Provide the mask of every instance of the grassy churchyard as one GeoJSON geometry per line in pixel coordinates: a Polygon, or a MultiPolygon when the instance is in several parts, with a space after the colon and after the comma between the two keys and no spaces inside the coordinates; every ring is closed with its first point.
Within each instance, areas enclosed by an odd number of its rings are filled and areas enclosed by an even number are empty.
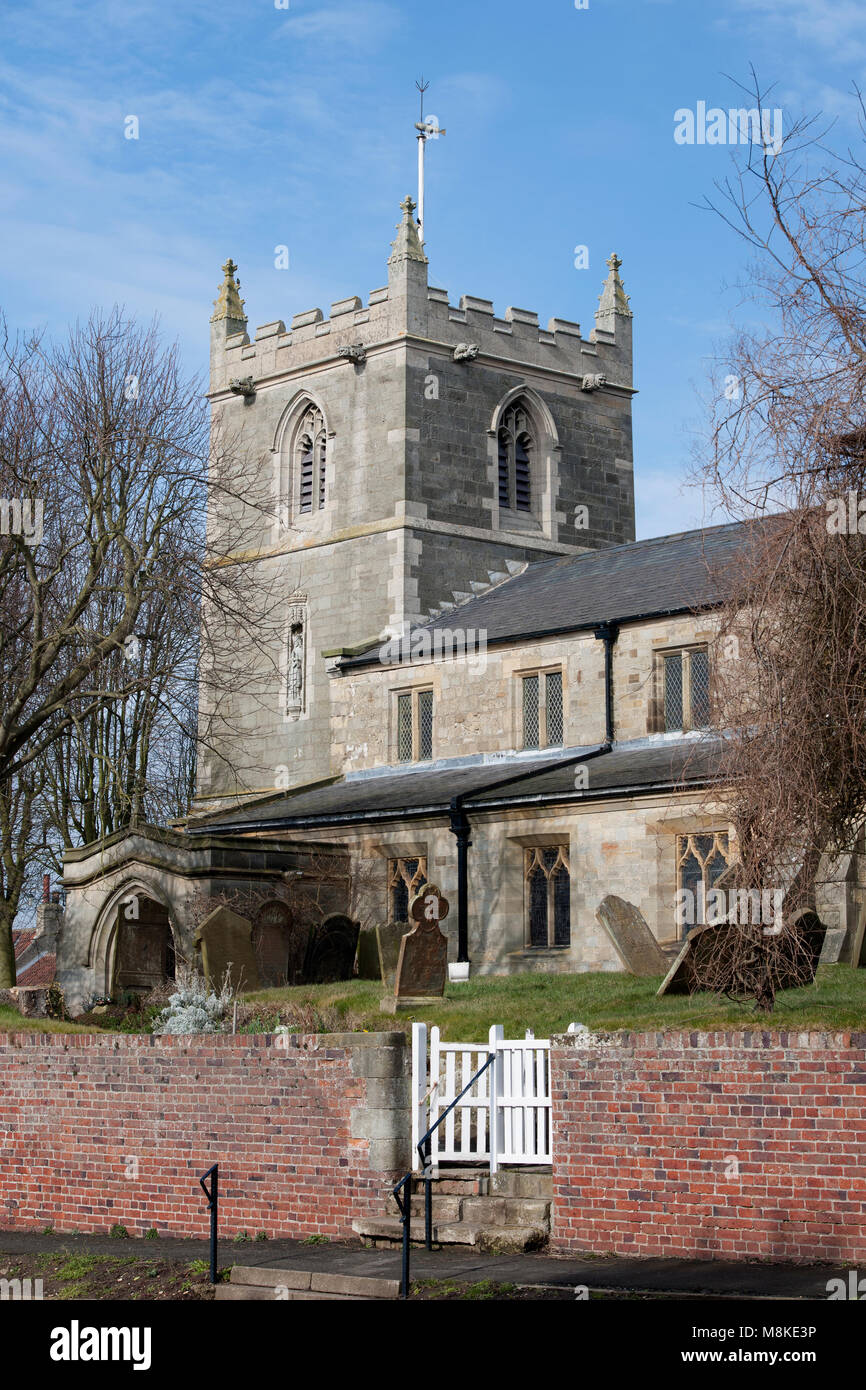
{"type": "MultiPolygon", "coordinates": [[[[752,1004],[741,1004],[707,993],[656,998],[660,978],[641,978],[621,973],[588,973],[565,975],[530,974],[507,977],[477,977],[464,984],[447,984],[442,1002],[413,1014],[387,1015],[379,1011],[383,987],[376,982],[357,980],[321,985],[262,990],[242,996],[238,1012],[238,1032],[271,1032],[281,1025],[298,1032],[378,1031],[409,1030],[413,1018],[440,1026],[444,1040],[481,1041],[493,1023],[504,1024],[505,1036],[519,1037],[530,1027],[539,1038],[564,1031],[570,1022],[582,1023],[594,1031],[687,1029],[866,1030],[866,971],[845,965],[821,966],[814,984],[779,993],[773,1014],[757,1014],[752,1004]]],[[[87,1016],[76,1022],[23,1018],[10,1008],[0,1007],[0,1031],[79,1032],[149,1032],[162,1003],[126,1012],[114,1008],[109,1016],[87,1016]]]]}

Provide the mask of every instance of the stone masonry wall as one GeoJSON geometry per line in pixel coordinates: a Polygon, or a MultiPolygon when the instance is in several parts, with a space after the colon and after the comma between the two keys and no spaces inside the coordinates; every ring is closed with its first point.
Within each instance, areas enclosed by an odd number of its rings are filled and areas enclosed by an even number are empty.
{"type": "Polygon", "coordinates": [[[408,1051],[401,1033],[289,1036],[285,1042],[271,1035],[169,1037],[47,1034],[3,1034],[0,1052],[0,1227],[22,1230],[52,1226],[59,1231],[106,1232],[117,1222],[137,1236],[152,1228],[176,1236],[206,1237],[209,1219],[198,1179],[215,1161],[220,1163],[220,1231],[223,1236],[265,1230],[269,1236],[352,1235],[352,1220],[368,1210],[382,1211],[383,1195],[409,1166],[408,1051]]]}
{"type": "Polygon", "coordinates": [[[552,1251],[561,1255],[582,1251],[653,1257],[863,1261],[866,1252],[866,1035],[774,1032],[710,1033],[614,1034],[586,1047],[562,1036],[552,1041],[553,1155],[552,1251]]]}

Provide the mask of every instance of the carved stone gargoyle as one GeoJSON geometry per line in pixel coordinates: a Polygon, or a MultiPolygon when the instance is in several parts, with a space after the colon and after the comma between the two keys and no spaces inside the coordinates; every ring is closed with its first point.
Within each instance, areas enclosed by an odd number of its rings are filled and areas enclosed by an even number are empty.
{"type": "Polygon", "coordinates": [[[458,343],[453,350],[452,357],[453,362],[460,362],[473,360],[477,357],[479,350],[479,345],[472,343],[458,343]]]}
{"type": "Polygon", "coordinates": [[[600,373],[583,375],[581,383],[581,390],[587,392],[591,392],[602,388],[606,383],[606,376],[600,373]]]}
{"type": "Polygon", "coordinates": [[[255,389],[253,376],[242,378],[233,378],[228,381],[229,388],[234,394],[241,395],[247,398],[255,396],[255,389]]]}
{"type": "Polygon", "coordinates": [[[366,359],[366,348],[361,342],[337,348],[337,356],[343,357],[356,364],[363,363],[366,359]]]}

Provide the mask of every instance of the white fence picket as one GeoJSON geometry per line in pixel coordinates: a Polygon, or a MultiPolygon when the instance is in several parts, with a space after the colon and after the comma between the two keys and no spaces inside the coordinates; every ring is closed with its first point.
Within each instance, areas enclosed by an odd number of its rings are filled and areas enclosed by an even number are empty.
{"type": "Polygon", "coordinates": [[[422,1135],[448,1108],[492,1053],[494,1061],[431,1135],[431,1164],[454,1162],[489,1163],[491,1173],[506,1164],[550,1164],[552,1151],[549,1039],[536,1039],[530,1029],[523,1040],[505,1040],[503,1025],[492,1025],[487,1044],[442,1043],[438,1026],[430,1027],[429,1072],[427,1067],[427,1025],[415,1023],[412,1032],[412,1111],[413,1167],[420,1168],[416,1147],[422,1135]]]}

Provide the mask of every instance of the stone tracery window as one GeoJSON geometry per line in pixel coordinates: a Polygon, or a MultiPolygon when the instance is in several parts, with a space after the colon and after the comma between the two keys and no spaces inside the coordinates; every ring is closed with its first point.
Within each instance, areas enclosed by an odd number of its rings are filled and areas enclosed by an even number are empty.
{"type": "Polygon", "coordinates": [[[563,845],[545,847],[526,848],[524,872],[526,892],[526,947],[538,949],[569,946],[571,941],[570,920],[570,870],[567,847],[563,845]]]}
{"type": "Polygon", "coordinates": [[[388,860],[388,881],[389,921],[408,921],[409,903],[427,882],[427,860],[425,855],[416,857],[394,858],[388,860]]]}
{"type": "MultiPolygon", "coordinates": [[[[677,836],[677,890],[690,892],[695,902],[701,894],[705,897],[729,865],[732,857],[728,831],[708,831],[677,836]]],[[[687,921],[682,927],[682,937],[688,936],[691,926],[687,921]]]]}
{"type": "Polygon", "coordinates": [[[297,508],[300,514],[311,514],[315,509],[324,509],[326,497],[326,428],[322,412],[311,402],[299,421],[295,435],[294,452],[297,508]]]}
{"type": "Polygon", "coordinates": [[[518,399],[502,414],[497,435],[498,447],[498,487],[499,505],[501,509],[530,512],[531,508],[531,473],[536,445],[535,434],[529,413],[524,403],[518,399]]]}

